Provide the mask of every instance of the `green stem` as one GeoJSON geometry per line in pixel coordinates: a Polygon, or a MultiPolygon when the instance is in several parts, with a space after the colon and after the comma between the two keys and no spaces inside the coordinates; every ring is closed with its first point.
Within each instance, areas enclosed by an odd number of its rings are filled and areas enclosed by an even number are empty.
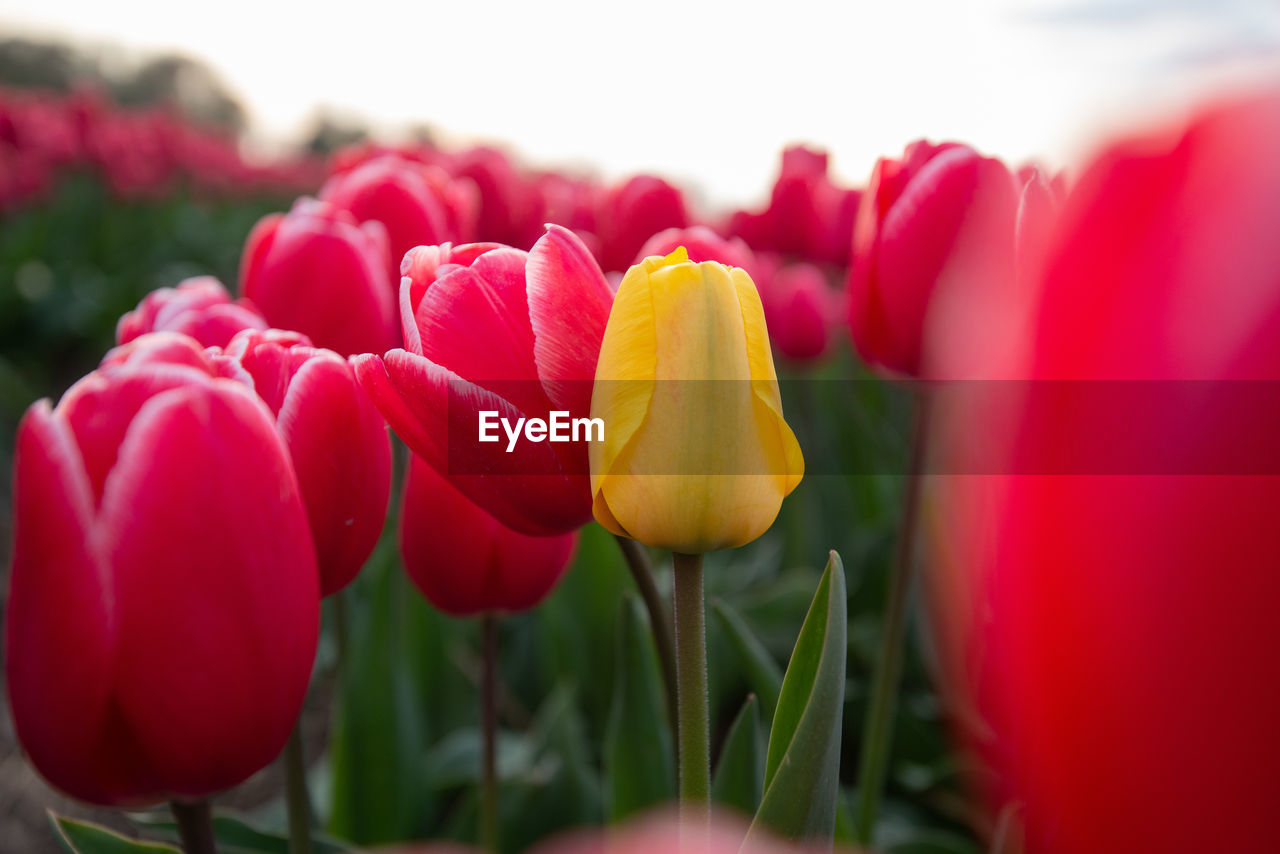
{"type": "Polygon", "coordinates": [[[169,804],[176,822],[183,849],[186,854],[217,854],[212,824],[211,808],[207,799],[189,803],[174,800],[169,804]]]}
{"type": "Polygon", "coordinates": [[[632,539],[615,535],[630,572],[647,610],[665,686],[669,723],[674,732],[677,728],[677,683],[672,621],[664,601],[656,586],[653,572],[647,553],[642,545],[632,539]]]}
{"type": "Polygon", "coordinates": [[[286,744],[284,755],[286,775],[286,796],[289,832],[289,854],[311,854],[311,804],[307,781],[301,734],[301,719],[300,717],[286,744]]]}
{"type": "Polygon", "coordinates": [[[500,841],[499,834],[498,782],[496,763],[497,698],[497,681],[496,676],[498,651],[497,620],[492,614],[485,614],[481,619],[483,654],[481,692],[483,738],[482,743],[482,778],[480,812],[480,838],[483,849],[491,854],[498,854],[500,841]]]}
{"type": "Polygon", "coordinates": [[[886,780],[893,736],[893,718],[905,651],[905,634],[914,575],[914,541],[918,511],[920,477],[927,431],[928,409],[928,391],[922,391],[917,402],[908,467],[908,477],[904,487],[902,520],[891,575],[883,623],[883,634],[874,672],[868,711],[862,735],[860,755],[859,789],[854,821],[855,841],[864,846],[870,845],[879,804],[886,780]]]}
{"type": "Polygon", "coordinates": [[[702,556],[674,553],[673,560],[675,642],[677,674],[679,797],[682,813],[691,814],[701,810],[700,806],[710,799],[710,753],[702,556]]]}
{"type": "Polygon", "coordinates": [[[344,591],[339,591],[330,598],[333,604],[334,629],[336,645],[336,653],[335,670],[339,680],[343,678],[348,651],[348,629],[344,595],[344,591]]]}

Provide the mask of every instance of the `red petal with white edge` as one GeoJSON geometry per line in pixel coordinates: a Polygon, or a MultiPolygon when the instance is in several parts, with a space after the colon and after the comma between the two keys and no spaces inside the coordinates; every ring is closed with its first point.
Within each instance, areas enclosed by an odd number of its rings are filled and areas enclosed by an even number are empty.
{"type": "Polygon", "coordinates": [[[548,225],[547,230],[530,251],[526,272],[529,315],[535,340],[534,355],[538,373],[548,396],[557,408],[566,409],[575,415],[587,415],[590,408],[590,395],[600,348],[613,300],[613,292],[599,266],[580,239],[572,232],[558,225],[548,225]]]}
{"type": "Polygon", "coordinates": [[[525,252],[504,248],[481,255],[470,267],[454,267],[429,287],[417,309],[416,317],[424,357],[505,398],[525,413],[542,415],[549,408],[534,365],[534,342],[525,292],[525,252]]]}
{"type": "Polygon", "coordinates": [[[376,408],[358,388],[350,365],[333,354],[321,350],[304,363],[291,380],[277,417],[277,426],[289,449],[301,489],[316,550],[322,597],[339,591],[354,578],[371,553],[384,526],[390,490],[391,460],[386,424],[376,408]]]}
{"type": "Polygon", "coordinates": [[[428,360],[398,349],[381,358],[367,354],[352,359],[359,382],[393,429],[412,450],[449,479],[454,486],[507,526],[530,535],[549,535],[574,530],[591,519],[588,479],[582,474],[566,475],[552,443],[519,440],[510,454],[506,452],[508,441],[501,425],[493,431],[499,441],[479,443],[479,412],[490,411],[513,426],[525,415],[509,401],[428,360]]]}
{"type": "Polygon", "coordinates": [[[123,775],[124,769],[103,768],[99,746],[104,729],[116,653],[118,623],[111,574],[99,557],[93,532],[94,498],[70,428],[52,413],[47,400],[31,406],[18,430],[14,463],[14,547],[4,631],[5,673],[17,736],[34,765],[52,784],[78,798],[97,803],[116,803],[122,792],[112,778],[123,775]]]}
{"type": "Polygon", "coordinates": [[[102,551],[114,569],[120,638],[113,703],[135,737],[137,749],[165,799],[205,797],[243,780],[278,756],[294,724],[307,688],[317,642],[319,608],[318,579],[309,529],[288,455],[262,402],[236,383],[212,381],[161,393],[146,403],[133,421],[106,486],[101,519],[102,551]]]}

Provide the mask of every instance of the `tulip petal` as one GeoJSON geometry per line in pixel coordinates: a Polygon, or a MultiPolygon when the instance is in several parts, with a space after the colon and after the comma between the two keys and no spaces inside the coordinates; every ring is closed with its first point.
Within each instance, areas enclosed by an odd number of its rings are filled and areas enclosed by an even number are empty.
{"type": "Polygon", "coordinates": [[[390,488],[391,460],[385,421],[358,388],[350,366],[334,354],[312,350],[289,384],[277,416],[277,426],[288,447],[299,482],[316,550],[322,596],[328,596],[350,583],[372,551],[384,526],[390,488]]]}
{"type": "Polygon", "coordinates": [[[505,248],[484,253],[469,267],[453,267],[428,288],[416,310],[417,328],[430,331],[421,338],[422,356],[507,399],[525,413],[545,413],[550,408],[539,383],[533,357],[534,339],[525,292],[526,252],[505,248]]]}
{"type": "Polygon", "coordinates": [[[770,472],[777,475],[783,496],[790,494],[801,481],[804,471],[804,460],[797,439],[783,416],[781,399],[762,304],[758,293],[747,272],[734,267],[730,272],[737,291],[746,337],[747,354],[750,370],[752,391],[758,404],[755,412],[758,431],[762,437],[775,436],[775,443],[766,443],[766,451],[770,465],[770,472]]]}
{"type": "Polygon", "coordinates": [[[582,241],[571,231],[558,225],[548,225],[547,230],[530,251],[526,271],[528,307],[534,339],[534,359],[545,390],[554,405],[575,415],[585,414],[590,408],[591,382],[595,376],[599,352],[613,301],[613,292],[598,265],[582,241]]]}
{"type": "Polygon", "coordinates": [[[575,529],[590,518],[590,496],[584,491],[581,477],[566,473],[552,443],[519,441],[511,453],[506,453],[507,440],[499,428],[500,442],[478,443],[479,412],[488,411],[514,424],[525,415],[512,402],[424,358],[396,349],[381,358],[366,354],[352,360],[358,380],[393,429],[411,449],[448,478],[453,485],[508,527],[530,535],[550,535],[575,529]]]}
{"type": "Polygon", "coordinates": [[[657,372],[657,341],[649,271],[656,268],[655,259],[648,259],[628,271],[618,289],[607,324],[608,330],[600,350],[591,404],[591,417],[607,417],[604,442],[590,442],[589,451],[593,512],[597,521],[613,533],[629,536],[610,511],[603,492],[604,482],[615,469],[645,419],[653,393],[657,372]]]}
{"type": "Polygon", "coordinates": [[[94,496],[69,425],[51,413],[48,401],[40,401],[31,407],[18,430],[14,464],[14,546],[5,624],[5,674],[16,731],[33,764],[52,783],[76,797],[97,802],[115,802],[118,790],[111,780],[120,773],[94,763],[107,715],[117,647],[115,592],[93,531],[94,496]]]}
{"type": "Polygon", "coordinates": [[[145,403],[130,426],[105,487],[101,525],[103,552],[115,572],[117,613],[122,627],[113,699],[135,741],[139,764],[151,769],[162,797],[200,798],[239,782],[277,756],[293,726],[307,688],[318,632],[318,582],[311,539],[293,472],[266,407],[250,392],[234,382],[215,380],[162,392],[145,403]]]}

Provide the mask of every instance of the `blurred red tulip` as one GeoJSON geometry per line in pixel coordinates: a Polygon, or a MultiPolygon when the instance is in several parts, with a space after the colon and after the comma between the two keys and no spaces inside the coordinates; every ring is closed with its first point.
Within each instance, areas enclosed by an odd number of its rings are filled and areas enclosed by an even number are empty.
{"type": "Polygon", "coordinates": [[[1095,159],[1068,196],[1032,281],[1037,291],[1022,347],[990,346],[982,334],[969,341],[987,360],[974,362],[973,377],[1037,381],[989,384],[992,393],[960,398],[981,405],[939,410],[935,439],[958,454],[948,465],[961,472],[982,461],[974,475],[939,478],[929,487],[934,528],[933,597],[948,674],[966,688],[979,722],[967,731],[970,742],[1000,773],[991,798],[1020,804],[1027,823],[1027,851],[1050,853],[1269,851],[1280,788],[1279,686],[1272,675],[1280,634],[1273,607],[1280,598],[1280,548],[1272,535],[1280,488],[1273,449],[1280,419],[1274,387],[1280,376],[1280,190],[1280,97],[1259,98],[1203,110],[1184,130],[1116,143],[1095,159]],[[950,441],[967,430],[971,444],[950,441]]]}
{"type": "Polygon", "coordinates": [[[609,271],[625,271],[632,263],[640,249],[650,237],[667,228],[683,228],[689,224],[689,217],[681,191],[661,178],[645,175],[638,175],[611,189],[604,195],[597,219],[599,236],[602,243],[602,266],[609,271]]]}
{"type": "Polygon", "coordinates": [[[316,650],[319,612],[315,557],[293,469],[265,406],[243,382],[222,378],[188,346],[189,360],[110,364],[74,384],[54,409],[44,400],[30,407],[19,430],[14,466],[14,548],[5,622],[5,673],[17,736],[34,765],[49,782],[76,798],[105,805],[138,807],[171,799],[199,799],[240,782],[276,757],[294,725],[306,691],[316,650]]]}
{"type": "Polygon", "coordinates": [[[440,611],[458,617],[521,612],[533,608],[549,594],[566,571],[576,542],[576,533],[548,536],[528,536],[505,526],[458,491],[428,463],[413,455],[405,487],[400,526],[400,545],[406,571],[423,596],[440,611]]]}
{"type": "Polygon", "coordinates": [[[268,324],[254,306],[245,299],[233,301],[221,282],[209,275],[185,280],[175,288],[160,288],[146,295],[136,309],[123,315],[117,324],[116,344],[125,344],[147,333],[164,331],[184,334],[196,340],[202,347],[225,346],[236,333],[245,329],[266,329],[268,324]]]}
{"type": "Polygon", "coordinates": [[[902,160],[882,159],[876,164],[868,190],[863,194],[855,228],[849,291],[849,316],[854,345],[867,364],[893,375],[916,376],[920,370],[928,314],[939,279],[957,252],[966,256],[966,267],[980,262],[989,266],[1012,265],[1017,194],[1014,178],[1000,161],[981,156],[966,146],[950,143],[935,146],[922,141],[909,145],[902,160]]]}
{"type": "Polygon", "coordinates": [[[406,349],[356,357],[354,364],[361,384],[402,439],[462,492],[504,524],[523,533],[541,535],[570,532],[592,518],[585,443],[521,442],[508,455],[500,444],[476,445],[478,411],[493,410],[514,423],[523,416],[547,419],[551,410],[563,410],[578,418],[588,416],[596,362],[614,294],[583,243],[566,228],[551,226],[529,253],[491,244],[421,247],[406,255],[399,301],[406,349]],[[497,465],[511,475],[481,474],[497,465]]]}
{"type": "Polygon", "coordinates": [[[415,246],[438,244],[467,238],[472,232],[476,218],[474,188],[455,187],[447,175],[436,167],[407,159],[399,154],[384,154],[363,162],[346,172],[331,177],[320,191],[320,198],[337,208],[348,211],[360,222],[378,221],[384,226],[388,238],[387,265],[393,294],[398,282],[399,268],[404,255],[415,246]]]}
{"type": "Polygon", "coordinates": [[[681,246],[685,247],[689,260],[694,262],[713,261],[746,270],[754,279],[757,274],[754,253],[742,240],[737,238],[723,238],[709,227],[699,225],[686,228],[669,228],[655,234],[646,241],[630,264],[637,264],[647,257],[656,256],[665,257],[681,246]]]}
{"type": "Polygon", "coordinates": [[[302,197],[287,214],[271,214],[257,222],[246,242],[240,268],[241,292],[255,304],[273,327],[303,332],[318,345],[345,355],[383,351],[395,342],[395,296],[386,271],[387,245],[385,232],[380,222],[357,223],[353,215],[327,202],[302,197]]]}
{"type": "Polygon", "coordinates": [[[840,303],[838,293],[830,287],[822,270],[809,263],[797,262],[785,266],[773,273],[759,288],[771,342],[775,349],[790,360],[803,363],[815,361],[824,355],[828,346],[831,328],[839,321],[840,303]]]}
{"type": "Polygon", "coordinates": [[[526,221],[528,201],[521,174],[507,155],[495,148],[480,146],[458,153],[453,159],[451,170],[454,178],[471,180],[478,192],[480,204],[474,235],[465,235],[433,241],[418,241],[423,245],[453,239],[486,241],[518,246],[522,236],[522,224],[526,221]]]}
{"type": "Polygon", "coordinates": [[[252,378],[255,389],[276,416],[277,428],[290,453],[300,487],[316,549],[322,596],[332,595],[351,582],[374,549],[385,524],[391,482],[391,454],[386,425],[378,411],[358,387],[350,364],[332,351],[314,348],[306,337],[297,333],[272,330],[241,332],[227,346],[225,354],[238,361],[252,378]]]}

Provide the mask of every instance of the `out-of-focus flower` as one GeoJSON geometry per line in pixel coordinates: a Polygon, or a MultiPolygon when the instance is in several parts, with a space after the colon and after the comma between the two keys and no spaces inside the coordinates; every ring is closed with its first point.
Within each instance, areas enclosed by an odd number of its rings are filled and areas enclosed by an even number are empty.
{"type": "Polygon", "coordinates": [[[147,333],[164,331],[185,334],[205,347],[226,345],[235,334],[245,329],[265,329],[269,324],[247,299],[233,300],[221,282],[209,275],[184,280],[175,288],[160,288],[146,295],[136,309],[123,315],[116,326],[116,344],[125,344],[147,333]]]}
{"type": "Polygon", "coordinates": [[[843,267],[849,263],[853,229],[861,194],[858,190],[838,186],[828,175],[828,156],[826,152],[803,146],[792,146],[783,151],[779,174],[771,191],[769,205],[762,212],[738,211],[731,215],[726,226],[727,233],[741,238],[755,250],[777,252],[795,259],[843,267]]]}
{"type": "Polygon", "coordinates": [[[662,179],[647,175],[638,175],[609,190],[603,197],[598,218],[598,230],[602,245],[602,266],[607,270],[625,270],[630,266],[641,248],[650,237],[668,228],[685,228],[690,220],[681,191],[662,179]]]}
{"type": "Polygon", "coordinates": [[[393,295],[398,284],[398,275],[402,258],[413,247],[469,239],[475,227],[477,200],[473,186],[454,182],[439,168],[408,159],[399,154],[389,153],[374,157],[330,178],[320,192],[320,198],[336,207],[349,212],[360,222],[377,221],[385,228],[388,240],[386,260],[393,295]]]}
{"type": "Polygon", "coordinates": [[[548,595],[566,571],[576,540],[576,533],[542,537],[522,534],[506,527],[457,490],[427,462],[414,455],[407,476],[401,518],[400,541],[405,570],[426,599],[443,612],[461,618],[489,613],[517,613],[532,608],[548,595]]]}
{"type": "Polygon", "coordinates": [[[590,412],[605,423],[604,441],[590,444],[592,505],[596,519],[611,531],[655,547],[691,554],[739,546],[758,538],[775,520],[782,501],[803,477],[803,456],[784,418],[763,311],[756,289],[746,271],[714,262],[692,263],[680,248],[665,258],[650,258],[631,268],[621,282],[601,348],[590,412]]]}
{"type": "Polygon", "coordinates": [[[224,378],[189,345],[189,358],[175,362],[163,358],[108,365],[74,384],[54,409],[46,400],[32,405],[19,428],[15,457],[14,554],[5,621],[5,673],[17,736],[34,765],[53,785],[82,800],[105,805],[140,806],[177,798],[198,799],[242,781],[277,756],[296,720],[309,680],[318,636],[319,600],[314,550],[292,465],[264,404],[243,382],[224,378]]]}
{"type": "Polygon", "coordinates": [[[345,355],[384,351],[395,342],[395,296],[386,271],[387,244],[384,226],[374,221],[358,224],[353,215],[327,202],[302,197],[287,214],[271,214],[259,221],[248,236],[241,262],[241,292],[255,304],[272,326],[303,332],[318,345],[345,355]]]}
{"type": "Polygon", "coordinates": [[[948,266],[969,270],[980,264],[991,275],[1005,276],[1002,265],[1013,265],[1017,185],[1004,164],[957,143],[934,145],[921,141],[909,145],[902,160],[883,158],[877,162],[869,187],[863,195],[855,230],[849,289],[849,316],[854,345],[867,364],[893,375],[916,376],[920,369],[928,317],[935,291],[948,266]]]}
{"type": "Polygon", "coordinates": [[[806,262],[795,262],[775,271],[759,289],[772,343],[779,352],[789,359],[802,363],[817,360],[825,354],[829,343],[831,330],[840,319],[841,305],[838,293],[828,285],[826,276],[820,268],[806,262]]]}
{"type": "Polygon", "coordinates": [[[755,276],[755,257],[750,248],[739,238],[724,238],[707,226],[696,225],[686,228],[670,228],[655,234],[646,241],[632,263],[639,264],[649,257],[665,257],[683,246],[689,259],[694,262],[715,261],[727,266],[740,268],[755,276]]]}
{"type": "Polygon", "coordinates": [[[974,379],[1025,380],[984,385],[980,396],[959,389],[961,406],[937,410],[935,442],[957,475],[936,480],[928,491],[933,529],[933,602],[948,672],[971,700],[978,724],[969,730],[970,745],[1000,772],[991,797],[1018,802],[1027,824],[1027,850],[1049,853],[1264,851],[1280,789],[1274,770],[1280,760],[1280,689],[1270,676],[1280,635],[1273,604],[1280,599],[1280,547],[1270,534],[1280,497],[1274,441],[1280,422],[1274,387],[1280,379],[1280,247],[1272,226],[1280,217],[1280,98],[1271,95],[1219,105],[1198,114],[1185,129],[1114,143],[1095,159],[1068,196],[1032,281],[1037,295],[1018,348],[974,336],[974,379]]]}
{"type": "MultiPolygon", "coordinates": [[[[479,194],[480,205],[474,235],[460,235],[457,239],[496,242],[519,247],[523,234],[522,224],[526,221],[528,201],[522,177],[516,167],[503,151],[485,146],[478,146],[459,153],[453,159],[451,170],[455,178],[468,180],[473,183],[479,194]]],[[[444,243],[439,240],[431,243],[444,243]]]]}
{"type": "Polygon", "coordinates": [[[516,442],[512,453],[504,453],[505,441],[481,445],[476,442],[480,411],[493,411],[514,425],[520,418],[548,418],[553,410],[584,418],[590,407],[591,384],[613,294],[598,266],[580,240],[567,229],[552,225],[529,253],[491,244],[418,248],[406,256],[400,296],[401,315],[406,349],[355,358],[358,379],[396,432],[418,454],[472,500],[509,527],[527,534],[543,535],[570,532],[590,519],[591,505],[585,442],[516,442]],[[509,473],[498,476],[495,466],[509,473]]]}

